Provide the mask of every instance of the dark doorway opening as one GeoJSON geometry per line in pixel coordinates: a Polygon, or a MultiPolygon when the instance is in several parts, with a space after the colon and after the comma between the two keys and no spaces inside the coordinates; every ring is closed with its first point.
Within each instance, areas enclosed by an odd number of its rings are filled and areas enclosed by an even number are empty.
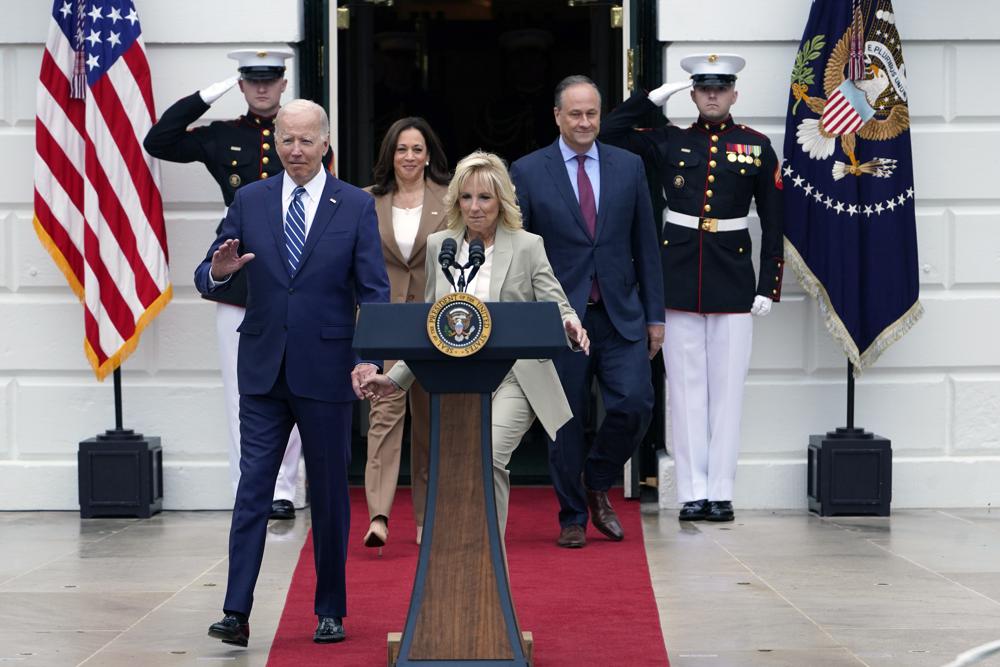
{"type": "Polygon", "coordinates": [[[442,140],[451,165],[475,149],[489,150],[510,161],[550,143],[558,136],[552,113],[552,90],[558,81],[569,74],[586,74],[596,81],[604,93],[606,111],[621,100],[621,30],[612,26],[612,4],[561,0],[397,0],[393,3],[347,2],[340,5],[349,11],[349,27],[339,32],[340,92],[337,100],[340,148],[339,171],[343,179],[362,186],[370,181],[372,163],[386,128],[395,120],[406,115],[425,116],[442,140]]]}

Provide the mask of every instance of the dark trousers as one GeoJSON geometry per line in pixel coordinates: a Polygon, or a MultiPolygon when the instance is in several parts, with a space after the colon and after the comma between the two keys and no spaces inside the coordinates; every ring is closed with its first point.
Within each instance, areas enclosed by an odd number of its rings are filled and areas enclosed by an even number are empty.
{"type": "Polygon", "coordinates": [[[614,483],[623,466],[639,444],[651,421],[653,401],[650,366],[645,339],[635,342],[624,339],[614,328],[603,307],[589,306],[582,320],[591,342],[590,356],[568,351],[562,353],[554,362],[574,417],[561,428],[549,447],[549,470],[560,505],[559,522],[562,527],[586,524],[588,514],[581,474],[586,488],[605,492],[614,483]],[[590,387],[596,375],[603,400],[605,417],[589,450],[584,435],[584,428],[590,407],[590,387]]]}
{"type": "Polygon", "coordinates": [[[315,594],[315,614],[325,616],[346,616],[345,567],[350,518],[347,476],[350,460],[351,402],[335,403],[309,399],[294,395],[288,390],[283,365],[275,386],[265,395],[240,395],[241,473],[232,519],[229,548],[229,574],[224,611],[250,614],[254,589],[262,561],[274,486],[292,424],[298,423],[310,487],[312,527],[317,584],[315,594]]]}

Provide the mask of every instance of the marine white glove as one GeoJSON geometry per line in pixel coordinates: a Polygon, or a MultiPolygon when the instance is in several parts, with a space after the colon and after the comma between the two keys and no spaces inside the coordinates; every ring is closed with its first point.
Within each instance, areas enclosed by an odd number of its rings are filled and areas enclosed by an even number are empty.
{"type": "Polygon", "coordinates": [[[651,91],[647,98],[656,105],[661,106],[667,101],[669,97],[678,92],[692,86],[693,81],[689,79],[681,82],[669,83],[665,83],[659,87],[651,91]]]}
{"type": "Polygon", "coordinates": [[[240,75],[238,74],[224,80],[212,84],[199,91],[200,98],[207,104],[211,105],[237,84],[240,79],[240,75]]]}
{"type": "Polygon", "coordinates": [[[765,317],[771,310],[773,302],[771,298],[759,295],[756,295],[751,309],[751,315],[765,317]]]}

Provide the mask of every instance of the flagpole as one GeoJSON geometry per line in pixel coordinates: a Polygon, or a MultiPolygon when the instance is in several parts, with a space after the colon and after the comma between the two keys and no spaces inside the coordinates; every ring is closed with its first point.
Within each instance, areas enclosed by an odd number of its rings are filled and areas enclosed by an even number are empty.
{"type": "MultiPolygon", "coordinates": [[[[852,362],[848,359],[847,366],[847,418],[846,429],[849,433],[855,431],[854,422],[855,387],[854,383],[853,366],[852,362]]],[[[116,379],[117,382],[117,374],[116,379]]]]}
{"type": "Polygon", "coordinates": [[[115,431],[119,433],[123,431],[123,418],[122,401],[121,378],[120,366],[113,371],[114,389],[115,423],[115,431]]]}
{"type": "Polygon", "coordinates": [[[121,369],[119,365],[113,372],[114,395],[115,429],[107,429],[104,434],[96,436],[100,440],[133,441],[139,441],[143,439],[142,433],[135,433],[133,429],[125,429],[123,426],[123,412],[122,389],[121,369]]]}
{"type": "Polygon", "coordinates": [[[827,432],[827,437],[834,439],[870,439],[874,437],[873,433],[867,432],[862,428],[855,427],[854,419],[855,411],[855,385],[853,369],[853,365],[849,360],[847,363],[847,377],[846,426],[834,428],[835,430],[827,432]]]}

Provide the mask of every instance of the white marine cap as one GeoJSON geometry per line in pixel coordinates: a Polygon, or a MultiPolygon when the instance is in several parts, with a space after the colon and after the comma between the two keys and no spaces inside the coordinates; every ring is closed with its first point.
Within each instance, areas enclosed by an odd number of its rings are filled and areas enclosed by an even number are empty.
{"type": "Polygon", "coordinates": [[[737,74],[745,67],[746,61],[743,57],[735,54],[698,54],[684,57],[680,62],[682,69],[690,73],[695,86],[730,86],[734,84],[737,74]]]}
{"type": "Polygon", "coordinates": [[[270,80],[284,77],[285,71],[285,60],[293,56],[292,50],[280,48],[249,48],[235,50],[228,53],[228,57],[239,62],[239,70],[244,80],[270,80]]]}

